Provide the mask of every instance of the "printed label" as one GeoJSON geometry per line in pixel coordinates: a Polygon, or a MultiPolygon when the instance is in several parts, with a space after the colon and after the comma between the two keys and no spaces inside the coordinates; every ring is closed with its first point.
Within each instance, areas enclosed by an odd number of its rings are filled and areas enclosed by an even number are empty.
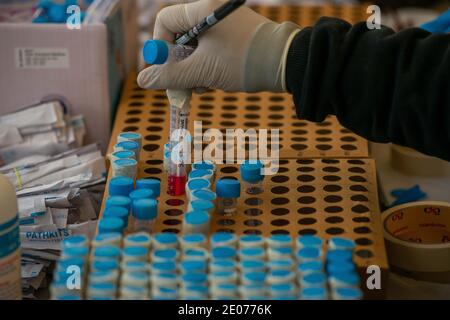
{"type": "Polygon", "coordinates": [[[15,53],[16,67],[20,69],[48,69],[69,68],[70,65],[69,60],[69,53],[67,49],[63,48],[16,48],[15,53]]]}

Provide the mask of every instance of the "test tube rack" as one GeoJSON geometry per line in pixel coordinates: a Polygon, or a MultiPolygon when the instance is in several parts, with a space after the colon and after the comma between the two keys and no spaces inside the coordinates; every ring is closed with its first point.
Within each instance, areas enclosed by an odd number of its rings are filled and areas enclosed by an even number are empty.
{"type": "MultiPolygon", "coordinates": [[[[325,239],[335,236],[344,236],[355,240],[357,247],[355,251],[355,261],[358,267],[364,284],[367,277],[366,268],[371,265],[378,265],[382,271],[382,289],[385,289],[388,266],[382,231],[374,160],[369,158],[367,141],[341,126],[334,117],[328,117],[323,123],[313,123],[297,119],[291,96],[287,94],[261,93],[255,94],[227,93],[216,90],[211,90],[202,95],[194,94],[191,103],[190,131],[193,132],[193,121],[202,121],[203,129],[216,128],[222,131],[228,128],[280,129],[280,170],[276,175],[266,177],[264,184],[264,193],[258,196],[243,195],[238,201],[238,214],[233,217],[212,216],[210,232],[225,231],[240,234],[260,234],[264,235],[289,233],[293,236],[309,234],[315,234],[325,239]]],[[[167,186],[167,176],[163,166],[163,148],[168,139],[169,105],[164,91],[143,90],[136,85],[136,74],[132,73],[127,79],[118,109],[109,149],[111,153],[119,132],[132,131],[142,133],[143,140],[137,178],[156,178],[161,180],[161,196],[159,200],[159,214],[156,224],[156,232],[181,232],[183,216],[188,204],[185,197],[172,197],[166,194],[167,186]]],[[[325,6],[321,7],[279,6],[256,6],[255,9],[273,20],[280,21],[291,20],[303,26],[311,25],[321,16],[335,16],[354,22],[366,19],[366,6],[325,6]]],[[[239,177],[239,165],[218,165],[217,177],[239,177]]],[[[365,298],[383,298],[384,290],[365,291],[365,298]]],[[[247,152],[252,147],[247,143],[247,152]]]]}

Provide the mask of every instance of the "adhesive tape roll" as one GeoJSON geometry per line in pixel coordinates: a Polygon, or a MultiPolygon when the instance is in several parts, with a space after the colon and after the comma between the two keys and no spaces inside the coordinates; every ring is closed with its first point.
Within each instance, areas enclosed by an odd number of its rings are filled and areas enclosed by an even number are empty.
{"type": "Polygon", "coordinates": [[[429,176],[427,177],[436,176],[450,176],[450,163],[441,159],[425,155],[412,149],[396,145],[391,145],[391,166],[395,169],[406,174],[418,176],[429,176]]]}
{"type": "Polygon", "coordinates": [[[384,212],[382,216],[385,241],[390,265],[410,273],[413,277],[431,281],[446,282],[450,282],[450,203],[442,202],[427,202],[415,202],[394,207],[384,212]]]}

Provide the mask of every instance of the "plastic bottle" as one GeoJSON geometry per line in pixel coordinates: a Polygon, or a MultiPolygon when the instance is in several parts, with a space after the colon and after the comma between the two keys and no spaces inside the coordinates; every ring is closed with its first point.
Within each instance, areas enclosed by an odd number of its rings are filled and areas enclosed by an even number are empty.
{"type": "Polygon", "coordinates": [[[12,185],[4,176],[0,175],[0,263],[0,300],[19,300],[22,298],[21,283],[21,262],[20,247],[19,224],[17,201],[15,191],[12,185]]]}
{"type": "Polygon", "coordinates": [[[143,54],[145,62],[149,64],[163,64],[167,62],[173,62],[180,61],[188,57],[195,49],[195,47],[183,45],[171,44],[165,41],[161,40],[149,40],[145,42],[143,49],[143,54]]]}
{"type": "Polygon", "coordinates": [[[217,204],[217,211],[219,215],[229,216],[234,215],[237,211],[237,205],[238,199],[241,194],[241,185],[239,180],[223,178],[216,182],[217,204]]]}
{"type": "Polygon", "coordinates": [[[253,160],[248,160],[241,164],[240,171],[241,177],[244,182],[244,191],[247,193],[252,195],[257,194],[261,194],[263,191],[263,184],[264,176],[262,171],[263,167],[262,162],[253,160]]]}

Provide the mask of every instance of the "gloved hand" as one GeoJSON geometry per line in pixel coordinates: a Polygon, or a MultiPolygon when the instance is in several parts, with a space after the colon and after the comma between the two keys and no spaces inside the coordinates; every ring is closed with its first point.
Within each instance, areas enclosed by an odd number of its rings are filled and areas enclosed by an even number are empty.
{"type": "MultiPolygon", "coordinates": [[[[198,37],[198,46],[194,53],[183,61],[152,66],[142,71],[138,77],[138,83],[142,88],[151,89],[181,89],[214,88],[230,92],[242,91],[247,92],[270,91],[278,92],[285,91],[285,62],[290,43],[296,32],[300,30],[298,26],[289,22],[278,24],[271,21],[253,11],[247,7],[243,6],[198,37]]],[[[188,30],[216,9],[222,5],[224,1],[216,0],[201,0],[193,3],[176,5],[167,7],[160,11],[157,17],[154,32],[154,38],[173,42],[177,33],[181,34],[188,30]]]]}
{"type": "Polygon", "coordinates": [[[432,33],[450,33],[450,8],[436,19],[426,23],[421,26],[421,28],[426,30],[432,33]]]}

